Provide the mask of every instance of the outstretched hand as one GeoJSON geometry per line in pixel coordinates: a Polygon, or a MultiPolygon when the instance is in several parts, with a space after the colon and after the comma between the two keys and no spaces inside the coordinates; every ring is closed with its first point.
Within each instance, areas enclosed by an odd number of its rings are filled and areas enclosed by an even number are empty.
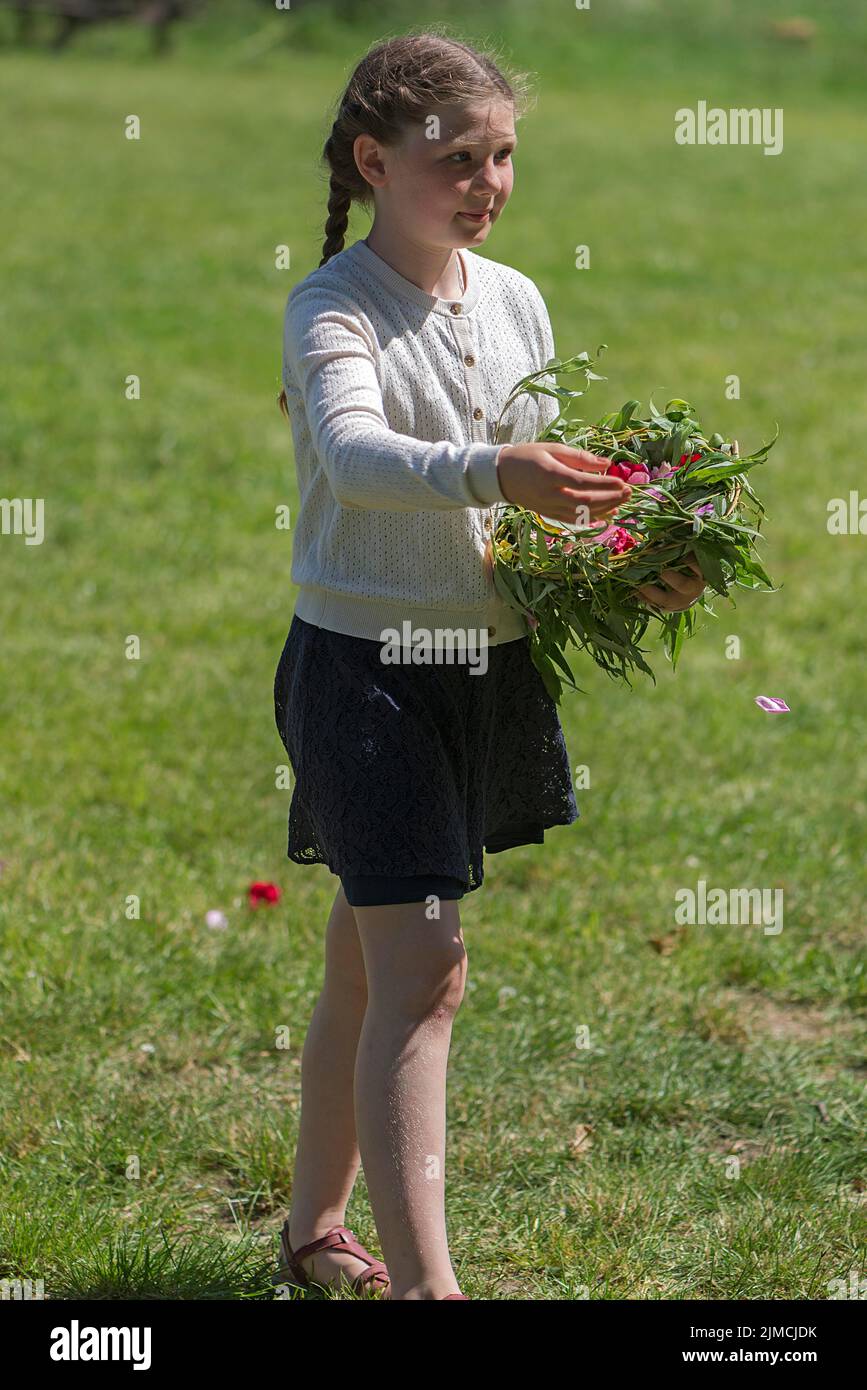
{"type": "Polygon", "coordinates": [[[691,606],[702,594],[706,586],[706,582],[694,553],[690,552],[684,561],[697,574],[695,579],[669,568],[662,570],[658,578],[669,586],[668,591],[655,584],[646,584],[636,587],[635,592],[643,597],[649,605],[667,611],[681,611],[691,606]]]}

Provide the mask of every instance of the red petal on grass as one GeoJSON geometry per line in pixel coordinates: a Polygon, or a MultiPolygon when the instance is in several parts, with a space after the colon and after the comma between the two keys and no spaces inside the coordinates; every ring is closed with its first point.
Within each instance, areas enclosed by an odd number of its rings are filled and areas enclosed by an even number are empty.
{"type": "Polygon", "coordinates": [[[275,884],[268,882],[255,882],[250,885],[248,892],[249,903],[252,907],[262,902],[275,903],[280,899],[280,889],[275,884]]]}

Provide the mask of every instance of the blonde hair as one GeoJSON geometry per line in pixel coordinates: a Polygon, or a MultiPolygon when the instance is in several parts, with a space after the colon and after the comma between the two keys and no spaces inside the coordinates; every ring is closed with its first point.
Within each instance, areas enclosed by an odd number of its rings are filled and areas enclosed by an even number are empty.
{"type": "MultiPolygon", "coordinates": [[[[490,52],[477,50],[437,28],[405,34],[377,42],[358,63],[339,102],[332,128],[323,148],[322,159],[329,172],[328,207],[320,267],[343,249],[353,201],[370,208],[374,191],[356,165],[352,146],[359,134],[368,134],[385,144],[396,143],[407,125],[423,125],[437,106],[452,104],[465,106],[497,97],[514,105],[516,118],[525,113],[533,96],[528,73],[516,73],[506,77],[490,52]]],[[[280,410],[288,418],[285,387],[277,398],[280,410]]]]}

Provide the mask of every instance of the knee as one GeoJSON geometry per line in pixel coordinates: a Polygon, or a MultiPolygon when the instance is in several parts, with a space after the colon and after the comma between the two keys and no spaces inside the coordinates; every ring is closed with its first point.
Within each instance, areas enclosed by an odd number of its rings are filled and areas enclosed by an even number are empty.
{"type": "Polygon", "coordinates": [[[402,1016],[413,1021],[449,1026],[463,1001],[467,975],[467,956],[465,948],[458,942],[448,950],[437,953],[435,958],[413,973],[412,978],[405,981],[399,991],[399,999],[391,1001],[393,1008],[395,1001],[402,1016]]]}
{"type": "Polygon", "coordinates": [[[464,949],[455,952],[454,958],[444,965],[436,984],[431,1012],[435,1019],[452,1019],[457,1012],[464,998],[467,974],[467,956],[464,949]]]}

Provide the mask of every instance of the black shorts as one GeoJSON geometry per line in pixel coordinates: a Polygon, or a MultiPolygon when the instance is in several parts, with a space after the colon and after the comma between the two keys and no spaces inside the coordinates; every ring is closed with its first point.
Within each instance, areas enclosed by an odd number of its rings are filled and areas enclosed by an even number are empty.
{"type": "Polygon", "coordinates": [[[559,712],[530,657],[529,636],[486,648],[487,670],[475,673],[467,663],[387,664],[381,660],[382,643],[311,625],[295,614],[274,677],[274,717],[294,774],[288,818],[287,857],[300,864],[326,864],[342,881],[351,905],[362,905],[372,890],[380,902],[424,900],[426,881],[447,879],[447,895],[478,889],[484,878],[483,852],[496,853],[519,845],[543,843],[545,828],[573,823],[579,816],[559,712]]]}
{"type": "Polygon", "coordinates": [[[457,879],[449,876],[423,875],[401,877],[374,875],[344,875],[340,877],[344,893],[350,906],[364,906],[424,902],[429,895],[434,895],[443,900],[456,900],[464,896],[465,886],[457,879]]]}

